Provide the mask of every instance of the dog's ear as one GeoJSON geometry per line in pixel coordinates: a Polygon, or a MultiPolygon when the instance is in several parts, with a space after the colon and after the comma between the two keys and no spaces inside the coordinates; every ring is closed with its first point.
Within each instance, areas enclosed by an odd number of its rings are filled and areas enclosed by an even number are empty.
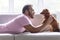
{"type": "Polygon", "coordinates": [[[45,13],[44,9],[40,14],[45,14],[45,13]]]}
{"type": "Polygon", "coordinates": [[[43,9],[43,11],[39,14],[45,14],[49,12],[49,10],[47,9],[43,9]]]}

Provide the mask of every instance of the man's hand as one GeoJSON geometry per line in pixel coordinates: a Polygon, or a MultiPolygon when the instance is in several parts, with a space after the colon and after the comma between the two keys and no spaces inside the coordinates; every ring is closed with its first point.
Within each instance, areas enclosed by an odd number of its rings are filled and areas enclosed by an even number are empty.
{"type": "Polygon", "coordinates": [[[48,32],[46,31],[50,32],[53,32],[53,29],[51,25],[48,25],[42,29],[41,32],[48,32]]]}
{"type": "Polygon", "coordinates": [[[50,16],[47,21],[46,23],[49,24],[53,21],[53,18],[50,16]]]}

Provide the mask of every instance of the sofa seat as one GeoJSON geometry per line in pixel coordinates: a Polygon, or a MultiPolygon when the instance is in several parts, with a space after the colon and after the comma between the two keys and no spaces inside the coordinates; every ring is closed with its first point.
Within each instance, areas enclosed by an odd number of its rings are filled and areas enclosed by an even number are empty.
{"type": "Polygon", "coordinates": [[[14,40],[14,38],[13,34],[9,34],[5,33],[1,34],[3,33],[0,33],[0,40],[14,40]]]}
{"type": "Polygon", "coordinates": [[[60,40],[60,33],[58,32],[43,32],[41,33],[24,33],[15,35],[15,40],[60,40]]]}

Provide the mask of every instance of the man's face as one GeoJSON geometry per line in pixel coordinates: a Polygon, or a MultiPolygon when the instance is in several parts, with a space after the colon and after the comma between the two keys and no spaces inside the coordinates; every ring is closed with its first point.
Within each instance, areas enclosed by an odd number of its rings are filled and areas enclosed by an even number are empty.
{"type": "Polygon", "coordinates": [[[33,18],[35,13],[33,8],[30,6],[28,11],[28,15],[32,18],[33,18]]]}

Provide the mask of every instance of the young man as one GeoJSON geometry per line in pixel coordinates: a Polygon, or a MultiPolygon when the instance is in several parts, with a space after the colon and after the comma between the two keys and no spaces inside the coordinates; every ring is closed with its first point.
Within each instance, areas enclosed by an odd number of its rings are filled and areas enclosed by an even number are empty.
{"type": "MultiPolygon", "coordinates": [[[[25,31],[26,30],[33,33],[40,32],[41,30],[42,29],[52,22],[53,21],[51,17],[49,17],[47,21],[45,22],[47,23],[45,23],[41,26],[37,28],[34,28],[31,24],[30,19],[34,18],[34,11],[32,7],[32,5],[25,5],[23,8],[22,13],[23,11],[23,15],[22,16],[20,15],[9,22],[1,27],[0,28],[0,33],[20,33],[25,31]]],[[[1,25],[0,24],[0,26],[1,26],[1,25]]]]}

